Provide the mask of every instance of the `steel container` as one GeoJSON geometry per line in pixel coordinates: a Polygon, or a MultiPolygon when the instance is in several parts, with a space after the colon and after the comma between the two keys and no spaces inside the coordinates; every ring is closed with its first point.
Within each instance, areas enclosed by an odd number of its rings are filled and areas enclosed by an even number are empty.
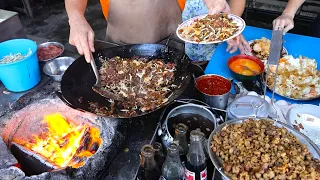
{"type": "MultiPolygon", "coordinates": [[[[249,118],[244,118],[242,119],[236,119],[229,121],[226,122],[222,124],[212,132],[209,138],[207,146],[209,155],[211,160],[215,167],[224,178],[225,179],[230,180],[231,178],[226,175],[224,171],[221,159],[212,151],[211,147],[211,143],[214,135],[221,132],[222,129],[229,125],[234,124],[240,124],[247,120],[249,118]]],[[[252,118],[250,119],[258,120],[260,119],[271,120],[273,121],[275,126],[282,128],[283,127],[287,129],[291,134],[298,138],[299,142],[305,145],[313,156],[315,158],[320,159],[320,150],[316,145],[315,143],[311,141],[308,137],[298,131],[292,127],[284,123],[270,119],[264,118],[252,118]]]]}
{"type": "Polygon", "coordinates": [[[201,96],[201,98],[205,103],[214,108],[221,109],[221,110],[225,110],[228,104],[229,95],[232,87],[232,85],[230,81],[224,77],[219,75],[213,74],[206,74],[208,75],[203,75],[196,78],[195,84],[196,88],[199,92],[201,96]],[[197,87],[197,82],[202,78],[206,77],[210,77],[211,76],[216,76],[221,77],[226,80],[226,82],[230,84],[230,88],[228,92],[224,94],[220,95],[211,95],[201,92],[197,87]]]}
{"type": "MultiPolygon", "coordinates": [[[[158,134],[161,138],[162,142],[165,147],[167,147],[169,143],[173,141],[175,135],[170,133],[170,128],[174,128],[168,124],[173,124],[169,122],[170,118],[174,117],[178,115],[184,114],[185,118],[185,122],[182,122],[187,125],[187,121],[197,121],[200,127],[203,122],[201,121],[203,120],[196,119],[192,116],[196,114],[201,116],[204,117],[210,121],[209,123],[213,124],[213,127],[216,128],[217,126],[217,121],[215,115],[208,109],[201,105],[194,104],[190,103],[190,104],[181,105],[176,107],[169,112],[162,125],[162,127],[158,129],[158,134]]],[[[193,129],[189,129],[192,128],[188,126],[189,130],[195,130],[193,129]]],[[[208,137],[209,135],[211,133],[208,133],[208,137]]]]}
{"type": "Polygon", "coordinates": [[[64,51],[64,45],[58,42],[47,42],[43,43],[37,46],[39,47],[37,48],[46,47],[50,45],[53,45],[62,49],[61,53],[57,54],[56,56],[45,60],[40,60],[39,58],[39,62],[42,63],[44,63],[52,60],[62,55],[64,51]]]}
{"type": "Polygon", "coordinates": [[[68,68],[75,60],[74,58],[70,57],[60,57],[46,63],[43,68],[43,72],[47,75],[51,77],[54,81],[61,81],[62,77],[64,73],[68,68]]]}

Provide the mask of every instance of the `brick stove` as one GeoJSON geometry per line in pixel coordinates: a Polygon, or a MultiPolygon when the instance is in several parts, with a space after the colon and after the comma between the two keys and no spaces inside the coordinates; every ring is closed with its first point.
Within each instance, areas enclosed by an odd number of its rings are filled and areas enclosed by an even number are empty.
{"type": "MultiPolygon", "coordinates": [[[[56,86],[51,84],[40,90],[29,93],[24,96],[2,115],[0,115],[0,133],[2,138],[0,138],[0,179],[56,179],[95,179],[111,161],[116,154],[126,135],[126,129],[120,120],[98,117],[92,114],[80,112],[67,106],[53,93],[56,86]],[[78,161],[83,160],[84,165],[80,167],[74,168],[68,166],[63,168],[57,166],[49,160],[25,147],[22,142],[32,142],[34,135],[39,135],[44,128],[43,120],[45,116],[54,114],[56,113],[60,114],[76,126],[84,126],[99,129],[102,141],[100,145],[89,143],[91,147],[85,147],[96,152],[91,156],[78,161]]],[[[89,146],[84,137],[81,142],[82,147],[86,145],[89,146]]],[[[77,150],[81,149],[77,147],[77,150]]]]}

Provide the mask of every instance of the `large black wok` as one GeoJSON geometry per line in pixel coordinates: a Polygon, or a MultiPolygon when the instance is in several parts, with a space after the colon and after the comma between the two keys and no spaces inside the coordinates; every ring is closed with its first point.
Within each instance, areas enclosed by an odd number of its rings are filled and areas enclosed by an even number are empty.
{"type": "MultiPolygon", "coordinates": [[[[98,57],[113,58],[111,57],[119,56],[125,58],[129,58],[134,56],[145,57],[149,59],[161,58],[166,62],[174,62],[177,66],[177,70],[175,73],[175,80],[174,84],[178,86],[170,92],[167,96],[171,95],[168,101],[155,109],[151,111],[141,112],[137,111],[137,115],[133,117],[144,115],[152,112],[168,104],[178,97],[184,90],[187,86],[190,80],[190,76],[188,70],[189,63],[190,61],[183,51],[165,45],[155,44],[144,44],[140,45],[127,45],[109,48],[100,50],[94,53],[94,58],[99,69],[101,67],[101,63],[98,59],[98,57]]],[[[86,63],[84,57],[82,56],[71,65],[64,74],[61,81],[61,93],[58,93],[60,98],[69,106],[75,109],[95,113],[89,109],[89,102],[97,102],[101,106],[110,107],[110,102],[105,98],[93,91],[92,88],[96,80],[90,64],[86,63]]],[[[121,118],[129,118],[121,111],[122,107],[118,107],[110,117],[121,118]]],[[[106,115],[99,114],[99,115],[106,116],[106,115]]]]}

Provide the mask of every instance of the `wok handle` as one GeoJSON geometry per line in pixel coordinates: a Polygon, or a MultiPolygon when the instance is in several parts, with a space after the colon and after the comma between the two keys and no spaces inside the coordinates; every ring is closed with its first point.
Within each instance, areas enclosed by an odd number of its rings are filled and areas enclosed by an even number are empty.
{"type": "Polygon", "coordinates": [[[55,91],[55,93],[60,99],[61,100],[68,106],[74,109],[78,109],[76,108],[70,103],[66,100],[64,96],[63,96],[61,91],[55,91]]]}
{"type": "Polygon", "coordinates": [[[196,79],[201,76],[204,75],[204,71],[202,67],[200,65],[196,64],[190,63],[188,69],[189,73],[190,71],[193,78],[195,84],[196,83],[196,79]]]}

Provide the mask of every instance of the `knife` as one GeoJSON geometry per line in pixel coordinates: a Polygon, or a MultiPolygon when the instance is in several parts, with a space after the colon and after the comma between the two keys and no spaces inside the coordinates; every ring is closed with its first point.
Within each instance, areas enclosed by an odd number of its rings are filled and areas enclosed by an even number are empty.
{"type": "Polygon", "coordinates": [[[279,64],[280,56],[282,51],[283,45],[283,31],[281,30],[273,30],[272,33],[271,45],[269,53],[269,60],[268,58],[269,64],[273,65],[277,65],[279,64]]]}
{"type": "MultiPolygon", "coordinates": [[[[267,85],[267,81],[270,71],[269,65],[275,65],[277,66],[275,74],[274,81],[276,83],[277,76],[278,66],[280,59],[280,55],[282,51],[283,45],[283,29],[272,30],[272,36],[269,54],[269,56],[267,64],[267,72],[265,80],[264,94],[264,98],[265,100],[267,85]]],[[[276,85],[273,86],[272,100],[272,104],[273,102],[275,89],[276,85]]]]}

